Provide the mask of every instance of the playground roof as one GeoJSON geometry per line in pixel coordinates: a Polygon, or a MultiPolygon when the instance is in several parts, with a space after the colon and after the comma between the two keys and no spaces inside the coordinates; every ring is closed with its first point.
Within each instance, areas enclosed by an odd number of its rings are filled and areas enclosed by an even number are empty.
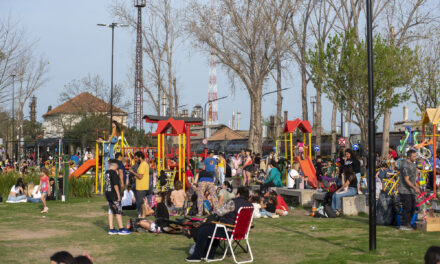
{"type": "MultiPolygon", "coordinates": [[[[44,114],[43,117],[59,114],[71,114],[84,113],[84,112],[88,113],[99,112],[108,112],[110,108],[110,104],[88,92],[83,92],[64,103],[58,106],[44,114]]],[[[113,106],[113,112],[125,115],[127,115],[127,113],[115,106],[113,106]]]]}
{"type": "Polygon", "coordinates": [[[159,123],[159,121],[165,121],[171,119],[175,120],[176,121],[182,120],[185,124],[192,125],[202,125],[203,121],[203,119],[202,118],[184,117],[180,117],[162,116],[150,115],[146,115],[142,118],[148,123],[159,123]]]}
{"type": "Polygon", "coordinates": [[[421,123],[423,125],[424,125],[428,123],[435,125],[439,124],[440,120],[440,107],[436,108],[430,108],[426,109],[425,114],[424,112],[423,117],[421,123]]]}
{"type": "Polygon", "coordinates": [[[312,131],[309,121],[303,121],[298,118],[296,120],[292,121],[286,121],[283,132],[285,133],[287,132],[292,133],[298,128],[304,133],[311,133],[312,131]]]}

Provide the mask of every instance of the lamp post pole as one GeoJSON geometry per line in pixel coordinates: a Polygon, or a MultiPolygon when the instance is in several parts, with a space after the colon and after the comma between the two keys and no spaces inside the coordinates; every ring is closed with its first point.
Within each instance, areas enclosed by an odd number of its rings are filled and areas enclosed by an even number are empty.
{"type": "Polygon", "coordinates": [[[114,31],[115,27],[127,27],[128,25],[116,23],[114,21],[113,23],[106,25],[108,24],[97,24],[98,26],[102,26],[111,28],[112,32],[112,38],[111,57],[111,81],[110,100],[110,134],[112,130],[113,114],[113,94],[114,86],[113,82],[114,62],[114,31]]]}
{"type": "Polygon", "coordinates": [[[375,198],[376,190],[375,177],[373,176],[375,172],[375,131],[374,108],[374,100],[373,63],[373,54],[372,31],[372,0],[366,0],[366,5],[367,38],[367,49],[368,71],[368,142],[368,172],[370,176],[368,184],[369,192],[369,250],[372,251],[376,250],[376,202],[375,198]]]}
{"type": "Polygon", "coordinates": [[[17,75],[13,74],[11,75],[12,79],[12,132],[13,152],[12,157],[13,155],[12,161],[15,161],[17,157],[17,149],[15,135],[15,76],[17,75]]]}

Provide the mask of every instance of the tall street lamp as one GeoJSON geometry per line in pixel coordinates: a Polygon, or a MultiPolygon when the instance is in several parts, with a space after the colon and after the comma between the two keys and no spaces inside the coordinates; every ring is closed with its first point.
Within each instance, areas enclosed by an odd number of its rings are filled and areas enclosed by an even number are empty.
{"type": "Polygon", "coordinates": [[[201,115],[205,117],[204,120],[204,138],[206,138],[206,129],[207,131],[206,124],[207,114],[206,110],[207,104],[217,101],[228,98],[229,97],[231,96],[230,95],[224,96],[213,100],[209,100],[205,103],[203,111],[204,113],[201,115]]]}
{"type": "Polygon", "coordinates": [[[113,86],[114,88],[113,81],[113,68],[114,62],[113,64],[114,58],[114,31],[115,27],[128,27],[128,25],[124,24],[116,23],[114,22],[110,24],[96,24],[99,26],[108,27],[112,29],[112,39],[111,58],[111,82],[110,101],[110,134],[112,130],[113,112],[113,86]]]}
{"type": "Polygon", "coordinates": [[[316,126],[315,121],[316,123],[315,108],[316,100],[316,96],[311,96],[310,99],[310,101],[312,105],[312,113],[313,123],[312,121],[313,127],[313,131],[312,134],[314,134],[313,132],[315,132],[316,126]]]}
{"type": "Polygon", "coordinates": [[[15,136],[15,79],[16,75],[14,74],[9,75],[12,77],[12,133],[13,151],[13,155],[12,161],[15,161],[17,157],[17,148],[15,136]]]}
{"type": "Polygon", "coordinates": [[[373,59],[372,27],[372,0],[366,0],[366,12],[367,34],[367,50],[368,72],[368,166],[369,180],[368,184],[369,194],[369,247],[370,251],[376,250],[376,201],[375,197],[376,193],[376,186],[374,174],[376,170],[375,165],[376,158],[375,155],[375,143],[376,145],[375,135],[374,102],[374,97],[373,66],[374,68],[373,59]]]}

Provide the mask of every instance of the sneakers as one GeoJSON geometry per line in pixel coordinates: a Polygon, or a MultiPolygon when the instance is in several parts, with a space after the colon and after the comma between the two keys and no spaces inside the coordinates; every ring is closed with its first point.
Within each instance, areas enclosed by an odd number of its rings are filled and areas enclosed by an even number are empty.
{"type": "Polygon", "coordinates": [[[200,258],[196,258],[192,256],[191,256],[187,258],[186,259],[187,262],[191,262],[196,263],[197,262],[201,262],[201,259],[200,258]]]}
{"type": "Polygon", "coordinates": [[[26,197],[25,199],[23,199],[16,202],[18,203],[26,203],[27,201],[26,197]]]}
{"type": "Polygon", "coordinates": [[[49,208],[47,207],[46,207],[40,212],[43,213],[48,213],[49,208]]]}
{"type": "Polygon", "coordinates": [[[131,232],[125,228],[124,228],[120,230],[119,230],[118,234],[121,235],[127,235],[131,234],[131,232]]]}
{"type": "Polygon", "coordinates": [[[108,232],[109,235],[114,235],[118,234],[118,231],[115,229],[110,229],[108,232]]]}
{"type": "Polygon", "coordinates": [[[273,213],[272,218],[279,218],[280,216],[276,214],[274,214],[273,213]]]}
{"type": "Polygon", "coordinates": [[[413,228],[406,226],[401,226],[400,225],[399,230],[404,231],[412,231],[413,229],[413,228]]]}

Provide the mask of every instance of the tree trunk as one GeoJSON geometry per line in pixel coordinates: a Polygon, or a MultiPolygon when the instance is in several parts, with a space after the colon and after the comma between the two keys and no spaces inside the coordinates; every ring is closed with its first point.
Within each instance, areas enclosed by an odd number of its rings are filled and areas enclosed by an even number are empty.
{"type": "MultiPolygon", "coordinates": [[[[316,140],[315,138],[316,145],[321,146],[321,142],[322,122],[322,106],[321,102],[322,96],[320,89],[317,89],[316,100],[316,123],[314,120],[315,126],[316,124],[315,132],[316,140]]],[[[320,155],[322,151],[318,151],[317,154],[320,155]]]]}
{"type": "Polygon", "coordinates": [[[275,140],[277,139],[281,136],[281,132],[282,128],[281,129],[282,124],[281,120],[282,110],[282,99],[283,101],[282,94],[282,90],[281,92],[282,86],[282,79],[281,81],[282,75],[281,62],[279,58],[277,58],[277,81],[276,79],[277,85],[277,107],[274,125],[275,127],[275,140]]]}
{"type": "Polygon", "coordinates": [[[176,78],[174,78],[173,81],[174,97],[174,103],[175,115],[178,116],[179,116],[179,105],[178,105],[179,103],[177,91],[176,80],[176,78]]]}
{"type": "Polygon", "coordinates": [[[157,111],[157,115],[160,116],[161,116],[161,107],[162,109],[161,100],[161,91],[159,83],[158,86],[158,91],[157,106],[158,104],[157,111]]]}
{"type": "Polygon", "coordinates": [[[389,136],[390,128],[390,124],[391,108],[389,108],[385,110],[383,120],[383,125],[382,144],[382,157],[385,157],[387,153],[388,155],[389,149],[390,138],[389,136]]]}
{"type": "Polygon", "coordinates": [[[306,70],[304,65],[302,65],[301,68],[301,76],[302,86],[301,90],[302,104],[302,119],[304,120],[308,120],[308,115],[307,96],[307,81],[306,70]]]}
{"type": "Polygon", "coordinates": [[[337,148],[336,144],[337,138],[336,124],[337,112],[337,104],[333,103],[332,115],[331,120],[331,136],[332,140],[331,145],[331,153],[334,154],[336,153],[336,148],[337,148]]]}
{"type": "Polygon", "coordinates": [[[259,89],[254,96],[250,95],[251,103],[251,113],[249,131],[249,136],[248,147],[252,152],[260,153],[262,149],[262,124],[261,101],[261,90],[263,89],[259,89]]]}

